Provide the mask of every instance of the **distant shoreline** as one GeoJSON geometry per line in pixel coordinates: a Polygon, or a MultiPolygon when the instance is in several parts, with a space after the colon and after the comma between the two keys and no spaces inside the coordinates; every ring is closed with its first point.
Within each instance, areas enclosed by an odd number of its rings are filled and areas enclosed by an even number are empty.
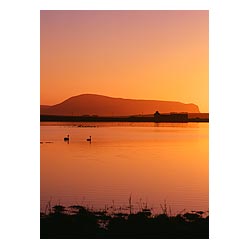
{"type": "Polygon", "coordinates": [[[101,116],[94,116],[96,115],[90,116],[73,116],[51,115],[40,115],[40,122],[150,122],[163,123],[161,122],[175,123],[202,122],[208,123],[209,121],[209,115],[206,113],[197,113],[197,115],[193,114],[188,114],[188,118],[182,118],[177,120],[171,117],[171,116],[167,119],[160,120],[156,120],[154,116],[119,116],[111,116],[107,117],[101,116]]]}

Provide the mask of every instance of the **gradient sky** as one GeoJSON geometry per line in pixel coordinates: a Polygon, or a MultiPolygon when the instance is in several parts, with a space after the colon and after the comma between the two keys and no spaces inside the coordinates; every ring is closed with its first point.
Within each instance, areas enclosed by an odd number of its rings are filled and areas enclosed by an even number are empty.
{"type": "Polygon", "coordinates": [[[46,11],[41,11],[41,88],[41,104],[54,105],[72,96],[87,93],[100,94],[115,97],[156,100],[179,101],[186,103],[194,103],[198,105],[201,112],[208,112],[208,51],[208,21],[208,11],[161,11],[46,11]]]}

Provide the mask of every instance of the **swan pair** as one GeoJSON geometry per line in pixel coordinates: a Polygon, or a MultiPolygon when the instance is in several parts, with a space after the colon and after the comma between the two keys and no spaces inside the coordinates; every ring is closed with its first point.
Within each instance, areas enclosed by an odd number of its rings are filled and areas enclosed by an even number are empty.
{"type": "MultiPolygon", "coordinates": [[[[64,141],[69,141],[69,135],[66,136],[68,137],[64,137],[64,141]]],[[[91,142],[92,141],[91,136],[88,136],[90,137],[85,140],[91,142]]]]}

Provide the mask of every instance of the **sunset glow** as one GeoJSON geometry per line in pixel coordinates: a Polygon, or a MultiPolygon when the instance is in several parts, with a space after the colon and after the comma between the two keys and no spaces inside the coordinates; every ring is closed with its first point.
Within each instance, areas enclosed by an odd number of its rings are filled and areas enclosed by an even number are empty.
{"type": "Polygon", "coordinates": [[[194,103],[198,105],[201,112],[208,112],[208,11],[200,11],[41,11],[41,104],[52,105],[63,101],[69,97],[85,93],[92,93],[116,97],[139,99],[178,101],[186,103],[194,103]]]}

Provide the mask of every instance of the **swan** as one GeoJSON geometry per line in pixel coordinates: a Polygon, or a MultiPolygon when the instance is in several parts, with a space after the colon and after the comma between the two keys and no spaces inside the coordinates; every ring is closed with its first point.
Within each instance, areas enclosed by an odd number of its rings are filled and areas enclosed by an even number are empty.
{"type": "Polygon", "coordinates": [[[68,137],[64,137],[64,141],[69,141],[69,135],[66,136],[68,137]]]}

